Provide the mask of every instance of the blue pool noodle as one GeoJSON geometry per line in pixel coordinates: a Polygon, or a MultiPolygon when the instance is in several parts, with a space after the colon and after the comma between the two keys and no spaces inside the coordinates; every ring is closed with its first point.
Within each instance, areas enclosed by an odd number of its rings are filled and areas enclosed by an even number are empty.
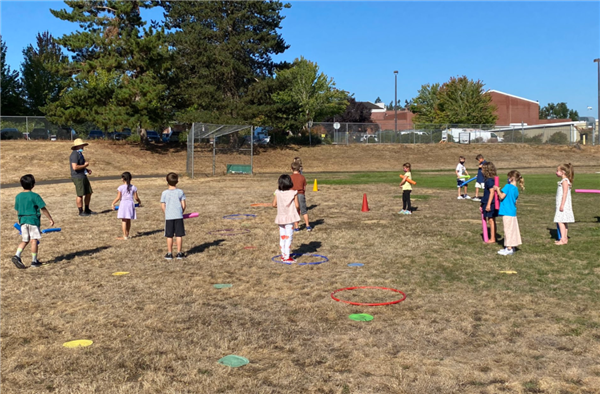
{"type": "Polygon", "coordinates": [[[459,186],[462,187],[473,181],[477,179],[476,177],[472,178],[471,179],[464,182],[459,186]]]}
{"type": "Polygon", "coordinates": [[[21,233],[21,227],[17,222],[16,224],[15,222],[14,227],[19,233],[20,235],[21,233]]]}
{"type": "Polygon", "coordinates": [[[53,232],[60,232],[61,230],[61,228],[48,228],[50,229],[45,229],[40,232],[43,234],[53,232]]]}
{"type": "Polygon", "coordinates": [[[560,228],[557,222],[557,239],[560,240],[561,240],[561,235],[560,228]]]}

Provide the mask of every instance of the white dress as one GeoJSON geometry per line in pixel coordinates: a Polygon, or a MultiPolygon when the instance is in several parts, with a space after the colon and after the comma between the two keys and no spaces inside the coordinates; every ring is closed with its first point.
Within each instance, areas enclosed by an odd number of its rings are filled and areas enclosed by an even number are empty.
{"type": "Polygon", "coordinates": [[[554,220],[555,223],[574,223],[575,221],[573,212],[572,208],[571,197],[571,185],[568,179],[565,178],[558,182],[558,187],[556,197],[556,208],[554,220]],[[563,212],[560,211],[560,207],[562,200],[563,196],[563,192],[562,183],[567,182],[568,186],[568,190],[567,195],[564,206],[563,212]]]}

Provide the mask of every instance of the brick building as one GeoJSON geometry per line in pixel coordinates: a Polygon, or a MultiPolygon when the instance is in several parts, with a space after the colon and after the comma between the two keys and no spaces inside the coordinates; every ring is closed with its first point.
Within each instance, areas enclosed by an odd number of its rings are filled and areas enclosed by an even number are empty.
{"type": "Polygon", "coordinates": [[[495,125],[507,126],[511,124],[519,124],[523,123],[527,125],[535,125],[567,122],[571,119],[539,119],[539,111],[540,107],[538,102],[495,90],[488,91],[492,98],[492,102],[496,107],[496,114],[498,118],[495,125]]]}
{"type": "MultiPolygon", "coordinates": [[[[495,90],[488,91],[492,98],[492,102],[496,107],[496,114],[498,118],[495,125],[502,126],[508,126],[512,124],[539,125],[569,122],[571,119],[539,119],[539,102],[495,90]]],[[[374,104],[372,103],[365,103],[371,110],[371,118],[373,122],[379,124],[381,130],[394,130],[394,125],[395,115],[394,111],[387,111],[383,103],[374,104]]],[[[399,110],[397,113],[397,128],[399,131],[412,129],[414,114],[407,110],[399,110]]]]}

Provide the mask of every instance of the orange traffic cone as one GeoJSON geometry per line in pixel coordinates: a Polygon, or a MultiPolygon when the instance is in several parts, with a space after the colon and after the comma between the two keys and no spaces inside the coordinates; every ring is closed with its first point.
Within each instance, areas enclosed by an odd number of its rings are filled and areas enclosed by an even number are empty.
{"type": "Polygon", "coordinates": [[[363,196],[362,212],[369,212],[370,210],[368,206],[367,198],[366,193],[363,196]]]}
{"type": "Polygon", "coordinates": [[[315,179],[314,181],[313,192],[317,192],[318,190],[317,184],[317,180],[315,179]]]}

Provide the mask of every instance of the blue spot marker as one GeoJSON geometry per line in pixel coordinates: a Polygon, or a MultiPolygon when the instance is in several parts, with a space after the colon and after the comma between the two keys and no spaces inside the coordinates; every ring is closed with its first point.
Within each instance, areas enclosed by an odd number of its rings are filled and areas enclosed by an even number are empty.
{"type": "Polygon", "coordinates": [[[351,267],[361,267],[365,265],[361,263],[360,263],[349,263],[348,266],[351,267]]]}

